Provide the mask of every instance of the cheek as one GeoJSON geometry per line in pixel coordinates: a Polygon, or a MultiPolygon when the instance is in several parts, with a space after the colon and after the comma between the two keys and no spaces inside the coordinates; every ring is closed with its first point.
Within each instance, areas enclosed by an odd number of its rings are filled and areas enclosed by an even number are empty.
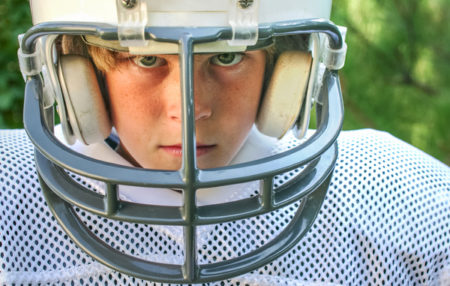
{"type": "Polygon", "coordinates": [[[218,106],[222,121],[223,130],[227,130],[230,135],[230,143],[239,147],[247,135],[255,121],[260,101],[263,81],[264,69],[264,65],[252,70],[255,71],[249,76],[234,76],[231,82],[228,82],[222,86],[222,94],[220,94],[220,103],[218,106]]]}
{"type": "Polygon", "coordinates": [[[131,132],[139,132],[143,128],[145,129],[148,124],[153,119],[150,117],[157,117],[161,109],[158,97],[150,96],[148,84],[138,83],[130,77],[128,78],[123,77],[123,74],[118,71],[114,71],[106,73],[106,80],[108,88],[111,115],[114,126],[119,129],[128,130],[131,132]]]}
{"type": "Polygon", "coordinates": [[[262,56],[254,56],[246,62],[234,69],[228,71],[222,72],[220,70],[213,73],[214,81],[218,84],[214,88],[220,95],[219,100],[221,100],[223,105],[230,106],[235,109],[238,110],[246,111],[251,114],[255,113],[258,106],[261,95],[265,68],[265,57],[261,55],[262,56]]]}
{"type": "Polygon", "coordinates": [[[252,124],[255,119],[261,96],[264,70],[262,67],[261,70],[254,70],[254,73],[249,76],[241,76],[235,77],[224,86],[226,86],[227,94],[224,98],[223,105],[228,105],[232,113],[239,114],[241,119],[243,122],[252,121],[252,124]]]}

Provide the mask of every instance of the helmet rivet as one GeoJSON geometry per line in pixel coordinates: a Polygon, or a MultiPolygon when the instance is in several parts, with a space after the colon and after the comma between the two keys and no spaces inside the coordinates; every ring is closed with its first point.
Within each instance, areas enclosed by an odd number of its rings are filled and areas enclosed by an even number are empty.
{"type": "Polygon", "coordinates": [[[128,9],[134,8],[136,4],[137,0],[121,0],[123,6],[128,9]]]}
{"type": "Polygon", "coordinates": [[[239,0],[238,3],[240,7],[240,8],[244,9],[248,8],[253,5],[254,0],[239,0]]]}

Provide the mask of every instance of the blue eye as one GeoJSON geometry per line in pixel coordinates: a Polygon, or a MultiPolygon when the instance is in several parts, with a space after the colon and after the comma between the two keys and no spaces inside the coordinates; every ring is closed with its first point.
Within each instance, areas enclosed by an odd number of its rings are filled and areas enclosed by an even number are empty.
{"type": "Polygon", "coordinates": [[[137,57],[133,57],[133,61],[139,66],[145,68],[153,68],[158,67],[164,65],[166,61],[162,58],[155,56],[135,56],[137,57]]]}
{"type": "Polygon", "coordinates": [[[211,59],[211,63],[216,65],[223,66],[231,66],[237,64],[242,61],[243,55],[242,53],[223,53],[213,56],[211,59]]]}

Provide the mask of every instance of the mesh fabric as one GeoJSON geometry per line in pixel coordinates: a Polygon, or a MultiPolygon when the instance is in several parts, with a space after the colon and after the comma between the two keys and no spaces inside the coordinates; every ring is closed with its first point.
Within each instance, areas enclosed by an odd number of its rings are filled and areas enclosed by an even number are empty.
{"type": "MultiPolygon", "coordinates": [[[[210,285],[414,285],[450,285],[450,169],[426,154],[386,133],[369,130],[342,132],[339,141],[339,156],[330,187],[321,210],[311,229],[298,245],[275,261],[250,273],[225,281],[215,282],[210,285]]],[[[0,134],[0,281],[2,285],[43,285],[47,284],[70,285],[160,285],[138,279],[113,271],[97,262],[81,251],[65,234],[50,213],[40,190],[33,159],[33,147],[23,130],[2,130],[0,134]]],[[[205,226],[198,229],[199,240],[198,255],[202,263],[218,261],[241,255],[265,243],[282,230],[296,211],[298,204],[293,204],[278,211],[254,218],[213,226],[205,226]]],[[[142,225],[113,221],[79,210],[79,214],[98,237],[117,249],[147,259],[180,264],[183,257],[182,230],[176,227],[142,225]]],[[[290,136],[279,142],[276,152],[295,146],[299,142],[290,136]]],[[[74,176],[81,183],[95,190],[100,184],[74,176]]],[[[276,183],[281,184],[293,176],[289,173],[278,177],[276,183]]]]}

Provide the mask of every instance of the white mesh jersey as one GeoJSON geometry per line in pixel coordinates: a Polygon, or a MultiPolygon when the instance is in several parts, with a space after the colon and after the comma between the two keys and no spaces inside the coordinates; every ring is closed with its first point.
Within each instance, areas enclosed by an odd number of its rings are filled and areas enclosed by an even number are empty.
{"type": "MultiPolygon", "coordinates": [[[[450,285],[450,168],[424,153],[384,132],[363,130],[340,133],[339,142],[339,156],[330,187],[318,217],[310,230],[297,246],[275,261],[251,273],[225,281],[209,284],[216,285],[323,285],[333,284],[360,285],[450,285]]],[[[114,271],[93,260],[71,242],[52,216],[42,196],[33,161],[33,147],[23,130],[0,131],[0,183],[1,187],[0,214],[0,281],[2,285],[154,285],[154,283],[137,279],[114,271]]],[[[222,260],[241,255],[268,241],[286,225],[297,208],[296,203],[272,214],[214,226],[205,226],[198,230],[199,241],[198,256],[202,263],[222,260]]],[[[163,262],[180,263],[183,255],[180,229],[173,227],[139,225],[108,220],[82,211],[77,211],[98,237],[118,249],[134,255],[163,262]]],[[[284,149],[297,144],[296,140],[289,138],[279,143],[278,149],[284,149]]],[[[94,190],[98,187],[95,183],[77,179],[94,190]]],[[[289,178],[288,174],[278,177],[278,184],[289,178]]]]}

